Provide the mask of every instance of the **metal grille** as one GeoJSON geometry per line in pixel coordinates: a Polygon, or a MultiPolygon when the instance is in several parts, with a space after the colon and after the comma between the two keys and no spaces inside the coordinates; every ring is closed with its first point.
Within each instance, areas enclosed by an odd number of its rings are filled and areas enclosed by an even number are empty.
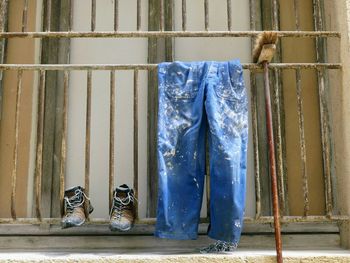
{"type": "MultiPolygon", "coordinates": [[[[42,200],[43,154],[43,142],[45,107],[46,72],[55,71],[63,73],[63,116],[60,160],[60,199],[62,204],[65,186],[65,174],[67,139],[67,116],[69,80],[70,72],[74,70],[85,71],[87,80],[86,124],[85,135],[85,188],[88,195],[90,186],[90,147],[91,125],[91,93],[93,72],[97,70],[110,71],[110,127],[109,150],[109,199],[111,204],[115,177],[114,168],[115,91],[115,77],[116,71],[125,70],[133,70],[133,123],[134,127],[133,140],[133,164],[134,176],[133,185],[137,198],[138,190],[138,103],[139,71],[151,72],[158,67],[157,64],[87,64],[83,65],[61,64],[0,64],[0,71],[17,70],[17,80],[15,124],[15,143],[13,151],[13,157],[14,161],[12,174],[11,211],[11,218],[0,218],[0,224],[59,224],[60,218],[43,218],[41,204],[42,200]],[[22,76],[24,71],[36,71],[39,77],[39,88],[36,159],[35,168],[35,218],[18,218],[15,205],[17,181],[19,122],[22,86],[22,76]]],[[[343,66],[338,63],[327,63],[325,55],[325,38],[340,38],[340,32],[327,31],[323,30],[322,0],[313,0],[314,10],[313,9],[315,31],[300,31],[300,19],[298,10],[299,0],[294,0],[295,21],[296,31],[279,31],[278,20],[278,5],[277,0],[272,0],[272,30],[276,31],[280,38],[290,37],[295,38],[314,38],[316,42],[317,63],[284,63],[277,61],[268,65],[274,75],[274,93],[279,97],[278,93],[281,86],[281,72],[286,69],[295,71],[300,146],[302,166],[304,209],[304,216],[288,216],[285,209],[281,222],[331,222],[347,220],[347,217],[333,214],[333,200],[331,166],[331,147],[327,98],[326,90],[328,89],[327,76],[327,70],[340,70],[343,66]],[[320,110],[325,190],[324,188],[326,214],[319,216],[309,215],[309,191],[307,171],[304,118],[303,113],[303,103],[301,95],[301,71],[305,69],[314,69],[317,73],[319,92],[319,104],[320,110]]],[[[259,7],[257,1],[250,0],[251,12],[251,31],[233,31],[232,14],[232,0],[227,0],[227,31],[210,31],[209,0],[203,0],[204,16],[204,31],[187,31],[187,15],[186,0],[182,0],[182,31],[165,30],[166,20],[164,10],[165,0],[159,0],[159,31],[141,31],[141,0],[137,0],[137,15],[136,27],[134,31],[119,31],[119,0],[114,0],[114,30],[106,32],[96,31],[96,0],[90,0],[91,10],[90,31],[82,32],[72,31],[72,11],[68,23],[68,30],[56,32],[51,30],[52,8],[52,0],[46,0],[43,21],[44,32],[28,32],[28,0],[23,1],[22,32],[0,32],[0,40],[15,38],[63,39],[80,38],[162,38],[170,39],[180,37],[224,37],[229,38],[248,37],[253,39],[262,31],[255,26],[256,11],[259,7]]],[[[256,216],[252,218],[245,218],[245,223],[271,223],[274,219],[270,216],[261,216],[262,203],[261,177],[259,170],[259,154],[258,143],[265,143],[258,140],[257,107],[257,94],[258,82],[255,77],[261,71],[261,67],[252,63],[243,63],[244,70],[249,71],[251,78],[251,106],[255,169],[256,216]]],[[[281,133],[277,131],[277,158],[281,206],[286,203],[287,193],[283,191],[286,178],[283,174],[281,149],[282,145],[281,133]]],[[[6,21],[8,1],[3,0],[1,8],[2,20],[2,30],[6,21]]],[[[154,218],[136,220],[139,225],[154,224],[154,218]]],[[[108,219],[90,219],[89,224],[106,224],[108,219]]],[[[280,126],[278,113],[273,120],[280,126]]]]}

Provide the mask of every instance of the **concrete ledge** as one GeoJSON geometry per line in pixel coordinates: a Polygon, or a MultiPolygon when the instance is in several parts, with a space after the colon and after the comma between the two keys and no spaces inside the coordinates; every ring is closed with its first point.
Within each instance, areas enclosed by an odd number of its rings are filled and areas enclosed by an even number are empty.
{"type": "MultiPolygon", "coordinates": [[[[237,250],[236,252],[227,254],[212,254],[208,255],[196,254],[176,254],[175,251],[171,254],[166,254],[146,252],[130,253],[126,251],[118,253],[88,252],[73,253],[67,252],[24,252],[0,253],[0,262],[50,262],[59,263],[82,262],[86,263],[93,262],[126,262],[147,263],[160,262],[164,263],[169,262],[188,262],[195,263],[199,262],[242,263],[271,263],[276,262],[275,255],[275,251],[271,250],[237,250]]],[[[290,251],[284,251],[284,263],[330,263],[334,262],[341,263],[350,262],[350,250],[314,251],[290,251]]]]}

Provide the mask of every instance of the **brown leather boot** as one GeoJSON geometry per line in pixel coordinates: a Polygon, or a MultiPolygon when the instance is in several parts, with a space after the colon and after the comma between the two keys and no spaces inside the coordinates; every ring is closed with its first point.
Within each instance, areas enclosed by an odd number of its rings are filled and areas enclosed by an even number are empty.
{"type": "Polygon", "coordinates": [[[80,226],[84,223],[86,219],[86,215],[92,213],[93,209],[88,197],[86,195],[83,187],[78,186],[65,190],[64,203],[64,215],[61,222],[62,228],[74,227],[75,226],[80,226]],[[84,203],[88,200],[88,213],[86,213],[84,203]]]}
{"type": "Polygon", "coordinates": [[[113,231],[128,231],[133,227],[135,219],[136,212],[134,191],[124,184],[114,189],[114,196],[113,205],[111,209],[110,218],[110,229],[113,231]]]}

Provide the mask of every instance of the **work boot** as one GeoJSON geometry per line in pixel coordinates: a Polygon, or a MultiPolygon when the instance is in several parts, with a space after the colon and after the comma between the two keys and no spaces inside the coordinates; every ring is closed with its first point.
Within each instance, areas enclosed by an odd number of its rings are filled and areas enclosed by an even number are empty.
{"type": "Polygon", "coordinates": [[[65,190],[64,203],[64,215],[61,222],[62,228],[74,227],[75,226],[80,226],[84,223],[86,219],[86,215],[92,213],[93,208],[89,201],[89,198],[86,196],[84,188],[79,186],[78,186],[65,190]],[[88,202],[88,214],[85,210],[86,205],[85,202],[88,202]]]}
{"type": "Polygon", "coordinates": [[[110,214],[110,229],[113,231],[127,231],[132,228],[134,224],[136,211],[135,204],[136,199],[134,195],[134,191],[124,184],[115,189],[113,195],[113,202],[110,214]]]}

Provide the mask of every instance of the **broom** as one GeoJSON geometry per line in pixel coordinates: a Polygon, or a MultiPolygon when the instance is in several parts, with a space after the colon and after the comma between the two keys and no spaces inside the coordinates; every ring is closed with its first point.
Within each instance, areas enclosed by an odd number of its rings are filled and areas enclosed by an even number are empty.
{"type": "Polygon", "coordinates": [[[275,237],[277,257],[277,263],[283,263],[282,252],[282,246],[280,225],[279,216],[279,208],[277,192],[278,192],[277,185],[277,181],[275,161],[274,142],[272,119],[271,105],[270,92],[269,77],[269,73],[268,66],[270,61],[271,61],[276,50],[276,45],[278,38],[277,34],[274,32],[269,32],[267,31],[262,33],[257,37],[253,51],[253,59],[254,63],[263,64],[264,74],[265,103],[266,111],[266,123],[268,139],[269,159],[269,164],[270,170],[272,191],[273,209],[274,219],[275,237]]]}

